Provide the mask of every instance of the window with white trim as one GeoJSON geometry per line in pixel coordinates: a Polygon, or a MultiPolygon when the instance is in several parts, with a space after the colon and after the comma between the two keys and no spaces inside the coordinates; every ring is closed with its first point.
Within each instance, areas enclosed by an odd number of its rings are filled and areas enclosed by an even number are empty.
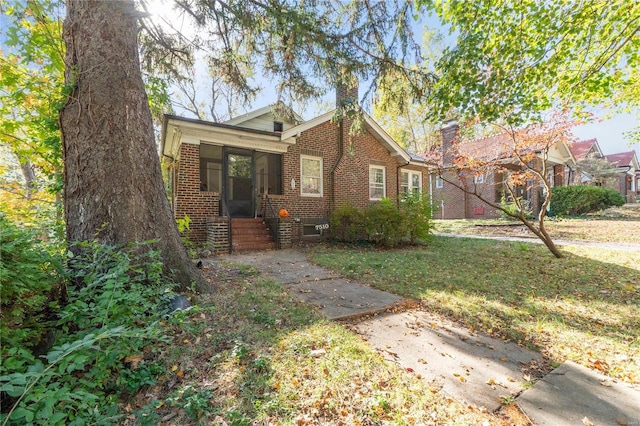
{"type": "Polygon", "coordinates": [[[369,200],[380,200],[386,196],[386,175],[384,166],[370,165],[369,168],[369,200]]]}
{"type": "Polygon", "coordinates": [[[401,173],[401,194],[408,194],[412,193],[417,194],[422,194],[422,173],[417,171],[403,170],[401,173]]]}
{"type": "Polygon", "coordinates": [[[301,177],[300,188],[302,196],[321,197],[323,196],[323,162],[321,157],[317,157],[301,155],[301,177]]]}
{"type": "Polygon", "coordinates": [[[443,182],[444,182],[442,177],[440,176],[436,176],[435,185],[436,188],[438,189],[442,189],[443,187],[443,182]]]}
{"type": "Polygon", "coordinates": [[[484,174],[482,174],[474,176],[474,183],[478,184],[482,184],[485,182],[485,178],[484,174]]]}

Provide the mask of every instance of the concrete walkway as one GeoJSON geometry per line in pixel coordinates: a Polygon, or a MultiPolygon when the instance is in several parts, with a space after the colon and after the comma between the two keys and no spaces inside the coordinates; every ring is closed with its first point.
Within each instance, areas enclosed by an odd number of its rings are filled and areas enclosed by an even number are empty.
{"type": "Polygon", "coordinates": [[[415,302],[413,308],[394,312],[393,306],[409,304],[400,297],[344,278],[338,274],[311,264],[303,253],[295,250],[281,250],[224,256],[220,259],[231,262],[252,265],[264,275],[280,282],[301,300],[316,306],[319,311],[332,320],[358,319],[349,322],[350,327],[381,352],[383,356],[420,375],[426,380],[437,383],[442,391],[460,400],[495,411],[501,407],[502,401],[515,400],[526,415],[537,425],[640,425],[640,388],[616,382],[600,373],[567,361],[530,387],[531,380],[535,379],[542,369],[544,361],[541,354],[460,326],[447,319],[420,309],[419,303],[415,302]]]}

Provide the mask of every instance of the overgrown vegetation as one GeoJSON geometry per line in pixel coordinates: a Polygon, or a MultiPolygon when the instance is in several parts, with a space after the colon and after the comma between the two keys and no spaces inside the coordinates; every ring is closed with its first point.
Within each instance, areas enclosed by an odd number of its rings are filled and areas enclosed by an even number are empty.
{"type": "MultiPolygon", "coordinates": [[[[0,386],[3,401],[1,419],[3,424],[80,425],[90,423],[115,423],[119,417],[118,398],[135,392],[142,387],[154,383],[159,371],[153,360],[157,355],[148,346],[167,340],[165,327],[161,321],[168,308],[168,300],[173,297],[172,286],[162,280],[162,265],[155,251],[141,251],[139,245],[126,248],[83,243],[83,256],[68,258],[70,268],[66,272],[66,279],[76,284],[67,288],[65,303],[48,324],[26,320],[19,328],[8,333],[17,344],[8,346],[4,340],[1,351],[0,386]],[[36,336],[44,331],[52,333],[53,346],[42,358],[32,351],[25,340],[25,336],[36,336]]],[[[7,293],[9,299],[2,299],[15,309],[27,299],[34,318],[50,293],[52,284],[47,271],[34,272],[33,262],[45,256],[24,259],[17,255],[38,252],[21,250],[14,244],[14,257],[20,259],[21,264],[2,262],[13,272],[23,272],[31,286],[28,299],[20,292],[7,293]]],[[[2,289],[8,288],[15,289],[14,285],[3,285],[2,289]]],[[[35,241],[25,241],[32,246],[35,241]]],[[[3,305],[3,323],[5,318],[3,305]]]]}
{"type": "Polygon", "coordinates": [[[21,351],[26,351],[42,340],[46,330],[45,325],[59,298],[62,280],[59,259],[53,254],[48,252],[46,247],[31,231],[19,228],[7,219],[4,215],[0,214],[0,333],[2,337],[2,353],[11,348],[21,351]]]}
{"type": "Polygon", "coordinates": [[[438,237],[426,247],[379,252],[371,249],[318,249],[312,260],[355,279],[402,296],[419,299],[426,308],[446,315],[476,329],[482,329],[493,335],[538,348],[553,361],[570,359],[628,382],[640,384],[640,363],[636,355],[640,349],[640,320],[636,313],[640,298],[640,267],[637,261],[638,252],[572,247],[563,247],[565,258],[542,263],[545,251],[541,245],[490,240],[438,237]]]}
{"type": "Polygon", "coordinates": [[[413,244],[428,239],[432,231],[431,202],[428,194],[417,194],[413,193],[403,195],[397,204],[389,198],[383,198],[380,202],[372,203],[365,209],[359,209],[347,203],[334,210],[329,218],[334,240],[352,243],[360,239],[367,239],[377,245],[388,247],[395,247],[405,240],[413,244]]]}
{"type": "Polygon", "coordinates": [[[614,190],[601,187],[581,185],[579,186],[560,186],[552,188],[552,198],[550,206],[550,216],[575,216],[600,211],[615,206],[619,207],[625,204],[625,199],[620,193],[614,190]]]}

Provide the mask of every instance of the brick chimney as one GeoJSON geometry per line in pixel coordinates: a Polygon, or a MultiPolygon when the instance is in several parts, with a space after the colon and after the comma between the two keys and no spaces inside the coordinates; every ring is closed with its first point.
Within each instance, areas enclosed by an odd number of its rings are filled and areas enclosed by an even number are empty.
{"type": "Polygon", "coordinates": [[[336,109],[349,103],[359,103],[358,92],[358,81],[356,77],[352,75],[349,82],[345,82],[341,80],[337,81],[336,94],[336,109]]]}
{"type": "Polygon", "coordinates": [[[453,151],[453,143],[456,142],[459,135],[459,126],[456,120],[447,120],[441,128],[442,147],[441,145],[442,153],[443,167],[449,167],[453,165],[454,152],[453,151]]]}

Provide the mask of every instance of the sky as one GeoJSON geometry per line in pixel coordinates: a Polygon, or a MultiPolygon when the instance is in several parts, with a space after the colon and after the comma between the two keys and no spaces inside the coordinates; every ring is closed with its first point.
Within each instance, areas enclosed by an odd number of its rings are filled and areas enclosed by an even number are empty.
{"type": "MultiPolygon", "coordinates": [[[[615,114],[612,118],[573,128],[573,133],[581,140],[585,140],[594,138],[597,139],[599,146],[605,155],[621,152],[627,152],[635,149],[637,155],[640,160],[640,144],[638,143],[631,145],[629,139],[625,137],[624,133],[629,131],[636,127],[640,126],[636,117],[630,114],[615,114]]],[[[607,114],[601,113],[603,116],[607,114]]]]}

